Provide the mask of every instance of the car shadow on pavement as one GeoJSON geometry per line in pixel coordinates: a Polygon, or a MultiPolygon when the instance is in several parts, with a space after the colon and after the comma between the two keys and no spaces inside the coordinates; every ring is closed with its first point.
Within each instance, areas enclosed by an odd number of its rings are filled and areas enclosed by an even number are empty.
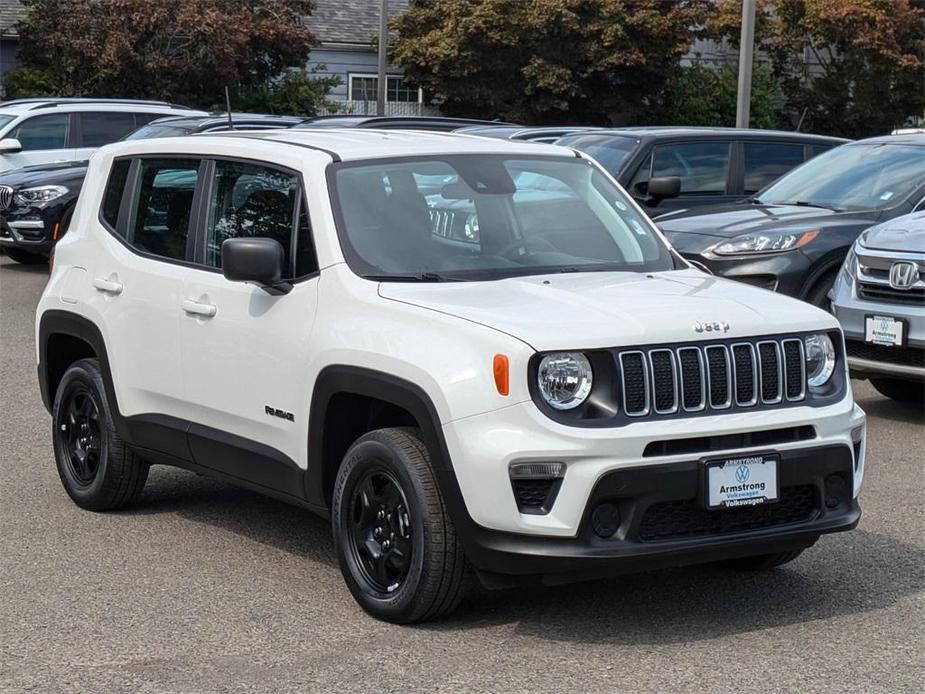
{"type": "Polygon", "coordinates": [[[17,263],[10,261],[0,263],[0,273],[7,273],[42,274],[48,275],[49,271],[47,263],[41,263],[29,265],[17,263]]]}
{"type": "MultiPolygon", "coordinates": [[[[606,643],[661,644],[696,641],[886,608],[922,590],[925,552],[915,545],[863,530],[824,537],[793,563],[769,572],[737,572],[709,565],[638,574],[550,588],[534,587],[503,591],[471,590],[457,612],[440,622],[426,624],[413,628],[440,631],[459,631],[496,625],[515,625],[518,634],[555,641],[606,643]]],[[[187,520],[216,527],[330,568],[330,581],[340,584],[342,580],[334,556],[329,523],[308,511],[234,486],[169,468],[155,467],[140,503],[125,515],[173,513],[187,520]]]]}
{"type": "Polygon", "coordinates": [[[871,418],[875,417],[914,424],[925,424],[925,410],[921,405],[897,402],[884,396],[856,397],[856,402],[865,412],[871,418]]]}

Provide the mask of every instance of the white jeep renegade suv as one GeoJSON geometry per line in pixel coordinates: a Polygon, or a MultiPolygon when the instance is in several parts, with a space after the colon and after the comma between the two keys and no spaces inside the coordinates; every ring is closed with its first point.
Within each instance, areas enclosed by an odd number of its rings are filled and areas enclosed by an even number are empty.
{"type": "Polygon", "coordinates": [[[101,512],[138,500],[151,464],[175,465],[237,483],[329,516],[343,575],[356,600],[373,615],[396,623],[433,619],[456,607],[468,568],[494,588],[529,577],[551,583],[678,564],[722,561],[739,568],[765,568],[791,560],[825,533],[853,528],[859,520],[858,494],[864,470],[865,415],[852,401],[839,326],[832,316],[801,302],[705,274],[682,261],[624,191],[594,161],[565,148],[428,133],[327,130],[255,132],[119,143],[95,153],[69,233],[58,246],[53,271],[37,311],[38,370],[44,401],[52,414],[55,457],[64,488],[79,506],[101,512]]]}

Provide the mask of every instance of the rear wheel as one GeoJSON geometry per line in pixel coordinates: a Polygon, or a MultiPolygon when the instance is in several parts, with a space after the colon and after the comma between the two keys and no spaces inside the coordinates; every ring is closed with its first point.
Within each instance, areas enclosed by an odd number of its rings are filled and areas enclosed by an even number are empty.
{"type": "Polygon", "coordinates": [[[790,562],[794,560],[802,554],[804,549],[787,552],[759,555],[728,560],[721,563],[726,567],[733,570],[742,571],[753,571],[768,570],[790,562]]]}
{"type": "Polygon", "coordinates": [[[128,506],[139,497],[146,481],[149,465],[127,447],[115,430],[98,363],[95,359],[84,359],[74,363],[65,373],[57,390],[52,412],[54,451],[59,475],[67,493],[78,506],[92,511],[104,511],[128,506]]]}
{"type": "Polygon", "coordinates": [[[353,596],[366,611],[377,618],[394,623],[414,623],[439,618],[451,612],[461,599],[465,561],[462,550],[434,477],[429,452],[415,430],[392,428],[370,432],[356,441],[348,451],[341,465],[335,484],[332,508],[333,535],[342,573],[353,596]]]}
{"type": "Polygon", "coordinates": [[[39,264],[47,262],[47,258],[44,256],[28,252],[18,248],[7,248],[3,250],[7,256],[18,263],[29,265],[39,264]]]}
{"type": "Polygon", "coordinates": [[[887,378],[879,377],[870,379],[871,383],[878,392],[887,397],[900,402],[921,405],[925,404],[925,384],[918,382],[908,381],[892,378],[887,378]]]}

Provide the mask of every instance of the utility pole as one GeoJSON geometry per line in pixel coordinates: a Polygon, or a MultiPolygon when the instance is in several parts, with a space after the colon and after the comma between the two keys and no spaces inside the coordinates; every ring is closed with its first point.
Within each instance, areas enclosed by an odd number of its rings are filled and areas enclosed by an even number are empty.
{"type": "Polygon", "coordinates": [[[388,0],[380,0],[380,14],[378,48],[377,95],[377,116],[385,116],[386,90],[387,82],[386,70],[388,39],[388,0]]]}
{"type": "Polygon", "coordinates": [[[738,77],[736,116],[736,127],[748,129],[750,121],[750,104],[753,60],[754,60],[754,40],[756,5],[755,0],[743,0],[742,7],[742,15],[738,77]]]}

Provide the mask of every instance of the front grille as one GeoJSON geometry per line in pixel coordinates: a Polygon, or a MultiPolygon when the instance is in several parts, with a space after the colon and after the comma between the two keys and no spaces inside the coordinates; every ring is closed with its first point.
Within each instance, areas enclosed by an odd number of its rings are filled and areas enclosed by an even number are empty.
{"type": "Polygon", "coordinates": [[[799,337],[727,344],[689,345],[620,352],[618,361],[621,369],[621,390],[624,413],[631,417],[726,409],[734,406],[742,408],[799,401],[805,398],[805,368],[802,341],[799,337]]]}
{"type": "Polygon", "coordinates": [[[13,201],[14,191],[12,187],[3,185],[5,186],[0,186],[0,210],[4,210],[9,208],[13,201]]]}
{"type": "Polygon", "coordinates": [[[859,298],[870,301],[908,305],[925,305],[925,287],[916,287],[906,290],[897,290],[886,284],[859,282],[857,292],[859,298]]]}
{"type": "Polygon", "coordinates": [[[819,493],[813,484],[782,488],[779,501],[755,506],[745,506],[713,510],[706,510],[694,499],[660,502],[649,507],[644,514],[639,527],[639,540],[649,542],[689,537],[721,535],[775,526],[810,521],[819,513],[819,493]]]}
{"type": "Polygon", "coordinates": [[[815,439],[817,433],[812,425],[802,425],[800,426],[758,431],[655,441],[648,443],[643,451],[643,457],[652,457],[706,453],[713,451],[765,447],[815,439]]]}
{"type": "Polygon", "coordinates": [[[455,212],[448,210],[431,208],[429,211],[432,233],[435,235],[447,238],[452,238],[455,221],[455,212]]]}
{"type": "Polygon", "coordinates": [[[925,349],[910,346],[904,347],[875,345],[855,340],[846,340],[846,349],[848,357],[921,368],[925,367],[925,349]]]}

